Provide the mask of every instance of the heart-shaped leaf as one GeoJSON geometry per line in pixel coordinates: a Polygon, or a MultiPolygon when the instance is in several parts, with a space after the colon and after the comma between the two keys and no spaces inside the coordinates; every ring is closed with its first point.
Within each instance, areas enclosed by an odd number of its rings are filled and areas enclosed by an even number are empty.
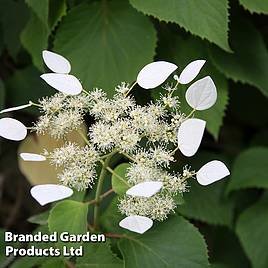
{"type": "Polygon", "coordinates": [[[142,88],[149,89],[154,88],[160,85],[178,68],[175,64],[164,61],[159,61],[148,64],[142,68],[137,77],[137,82],[142,88]]]}
{"type": "Polygon", "coordinates": [[[77,95],[81,93],[83,88],[82,87],[81,83],[79,81],[75,76],[67,74],[49,73],[39,76],[45,81],[52,87],[63,93],[70,95],[77,95]]]}
{"type": "Polygon", "coordinates": [[[7,139],[17,141],[23,140],[27,135],[27,128],[19,121],[15,119],[11,118],[3,118],[1,119],[0,120],[0,136],[7,139]]]}
{"type": "Polygon", "coordinates": [[[162,182],[152,181],[146,181],[148,182],[143,182],[136,185],[130,188],[126,193],[127,195],[143,197],[150,197],[160,191],[163,185],[163,183],[162,182]]]}
{"type": "Polygon", "coordinates": [[[153,226],[153,222],[150,218],[142,216],[135,215],[133,216],[129,216],[120,221],[119,226],[128,230],[141,234],[145,233],[148,230],[153,226]]]}
{"type": "Polygon", "coordinates": [[[71,70],[71,65],[70,63],[67,59],[60,55],[56,53],[50,51],[44,50],[42,53],[43,59],[47,67],[51,70],[56,73],[64,74],[68,74],[71,70]]]}
{"type": "Polygon", "coordinates": [[[42,206],[52,202],[64,199],[69,197],[73,194],[73,190],[68,187],[62,185],[48,184],[44,184],[42,185],[38,185],[31,188],[31,194],[34,199],[42,206]]]}
{"type": "Polygon", "coordinates": [[[193,61],[186,66],[181,73],[178,80],[180,84],[187,84],[194,80],[199,73],[201,69],[205,63],[207,61],[203,60],[196,60],[194,61],[193,61]]]}
{"type": "Polygon", "coordinates": [[[30,153],[20,153],[20,157],[25,161],[45,161],[46,159],[46,157],[42,155],[38,154],[30,153]]]}
{"type": "Polygon", "coordinates": [[[198,183],[205,186],[217,181],[229,175],[230,175],[230,173],[228,169],[223,162],[216,160],[214,160],[209,162],[200,168],[196,175],[196,176],[198,183]]]}
{"type": "Polygon", "coordinates": [[[198,110],[205,110],[213,106],[215,103],[217,99],[217,92],[216,87],[211,77],[207,76],[192,84],[187,90],[185,95],[187,102],[193,109],[198,110]]]}
{"type": "Polygon", "coordinates": [[[186,119],[180,126],[178,130],[178,146],[183,155],[187,156],[189,157],[194,155],[197,151],[200,145],[204,132],[206,123],[204,120],[198,119],[186,119]]]}

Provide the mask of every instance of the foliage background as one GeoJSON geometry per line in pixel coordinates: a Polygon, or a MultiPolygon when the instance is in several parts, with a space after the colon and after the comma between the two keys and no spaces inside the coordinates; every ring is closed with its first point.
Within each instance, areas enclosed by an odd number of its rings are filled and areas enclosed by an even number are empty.
{"type": "MultiPolygon", "coordinates": [[[[158,59],[166,60],[176,63],[181,71],[190,60],[203,58],[207,61],[201,76],[211,75],[217,86],[219,97],[215,107],[196,116],[207,120],[207,132],[201,146],[201,150],[191,161],[192,166],[197,169],[207,161],[215,158],[224,160],[231,170],[231,177],[223,181],[204,188],[193,182],[189,193],[184,196],[185,201],[178,209],[176,213],[182,215],[197,227],[206,241],[209,259],[212,268],[235,268],[239,267],[268,268],[268,249],[268,147],[268,54],[267,50],[268,34],[268,0],[164,0],[112,0],[108,1],[78,0],[0,0],[0,109],[26,103],[54,93],[38,76],[45,71],[40,53],[44,49],[50,49],[63,55],[72,62],[72,71],[83,83],[84,88],[102,87],[109,95],[113,94],[115,85],[121,81],[134,82],[137,73],[145,64],[158,59]]],[[[1,227],[16,232],[30,232],[38,226],[27,221],[29,217],[47,209],[41,209],[29,195],[30,184],[26,177],[31,181],[39,178],[32,167],[22,175],[18,167],[17,154],[18,144],[0,139],[1,153],[0,193],[1,227]]],[[[158,237],[153,244],[164,244],[159,254],[166,258],[175,258],[166,267],[207,267],[203,262],[190,259],[202,253],[193,250],[204,245],[198,244],[194,229],[187,229],[183,219],[172,218],[157,229],[158,237]],[[196,264],[180,262],[173,256],[183,251],[183,255],[176,257],[188,259],[196,264]],[[169,247],[174,234],[176,238],[172,243],[173,252],[164,249],[169,247]],[[196,239],[196,244],[188,244],[196,239]]],[[[112,249],[124,262],[127,267],[155,267],[153,261],[154,256],[147,256],[146,262],[134,257],[133,252],[140,249],[131,247],[127,241],[120,242],[118,248],[112,240],[112,249]]],[[[98,252],[95,262],[100,267],[122,267],[122,261],[113,255],[109,246],[97,249],[89,247],[85,258],[87,264],[93,259],[91,254],[98,252]],[[99,263],[104,257],[108,263],[99,263]]],[[[42,263],[42,267],[65,267],[61,260],[47,260],[43,263],[37,258],[28,259],[24,262],[11,259],[7,260],[1,255],[1,265],[13,262],[13,267],[30,267],[42,263]]],[[[137,88],[134,93],[140,104],[156,98],[161,89],[143,92],[137,88]]],[[[29,125],[34,121],[37,115],[34,109],[8,115],[19,119],[29,125]]],[[[103,220],[103,226],[111,229],[115,210],[110,207],[106,212],[108,218],[103,220]]],[[[27,142],[34,147],[39,146],[41,141],[33,136],[27,142]]],[[[47,215],[43,215],[42,229],[47,227],[47,215]]],[[[38,173],[48,177],[52,172],[45,169],[38,173]]],[[[178,154],[179,164],[187,161],[178,154]]],[[[183,89],[177,93],[183,98],[184,93],[183,89]]],[[[182,109],[187,112],[187,108],[182,102],[182,109]]],[[[82,262],[76,267],[84,267],[82,262]]],[[[52,141],[42,141],[46,144],[52,141]]]]}

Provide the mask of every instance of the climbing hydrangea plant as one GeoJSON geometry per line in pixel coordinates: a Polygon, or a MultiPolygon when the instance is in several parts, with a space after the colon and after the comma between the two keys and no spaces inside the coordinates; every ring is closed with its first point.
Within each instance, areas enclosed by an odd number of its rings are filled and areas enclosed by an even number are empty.
{"type": "MultiPolygon", "coordinates": [[[[123,196],[119,199],[118,208],[120,212],[127,216],[118,224],[123,228],[142,234],[152,227],[154,221],[164,221],[176,207],[176,196],[190,190],[187,186],[188,180],[196,178],[199,184],[207,185],[223,178],[229,174],[227,167],[221,162],[217,160],[209,162],[196,172],[185,166],[180,173],[175,173],[170,170],[170,163],[176,161],[174,154],[178,150],[187,157],[193,156],[199,148],[205,128],[206,122],[200,119],[194,118],[195,111],[208,109],[216,103],[217,93],[213,80],[208,76],[194,82],[187,90],[185,95],[187,103],[192,107],[192,112],[187,115],[180,112],[180,100],[173,93],[179,89],[179,85],[191,83],[196,77],[205,63],[205,60],[196,60],[187,65],[179,75],[173,75],[174,83],[163,86],[164,92],[156,102],[142,106],[136,103],[132,93],[136,84],[145,89],[151,89],[160,86],[177,69],[176,65],[168,62],[160,61],[148,64],[140,71],[135,82],[131,85],[123,82],[115,88],[116,92],[113,98],[109,99],[103,90],[97,88],[89,92],[84,90],[79,80],[74,76],[70,74],[71,66],[68,60],[58,54],[48,51],[43,51],[43,58],[46,66],[54,72],[41,75],[42,79],[59,92],[52,96],[43,98],[37,103],[30,102],[24,105],[3,110],[3,113],[35,106],[39,108],[42,114],[34,125],[29,128],[39,134],[49,133],[55,139],[64,137],[71,131],[79,132],[86,144],[83,148],[72,142],[67,142],[61,147],[48,152],[45,147],[43,154],[34,154],[30,151],[19,154],[24,161],[48,161],[57,168],[62,167],[61,171],[58,175],[59,185],[47,184],[34,186],[31,190],[31,195],[42,205],[66,198],[73,194],[73,188],[79,191],[96,186],[96,194],[94,202],[99,203],[102,197],[108,195],[112,190],[102,194],[102,185],[108,171],[120,180],[125,180],[110,167],[110,162],[114,155],[120,154],[129,160],[126,176],[128,188],[123,196]],[[79,130],[87,113],[95,120],[89,128],[86,136],[79,130]],[[95,168],[100,164],[102,168],[99,177],[95,168]]],[[[20,122],[11,118],[1,118],[0,123],[0,136],[12,140],[23,140],[27,134],[27,128],[20,122]]],[[[97,228],[99,219],[99,206],[97,205],[94,212],[94,227],[97,228]]]]}

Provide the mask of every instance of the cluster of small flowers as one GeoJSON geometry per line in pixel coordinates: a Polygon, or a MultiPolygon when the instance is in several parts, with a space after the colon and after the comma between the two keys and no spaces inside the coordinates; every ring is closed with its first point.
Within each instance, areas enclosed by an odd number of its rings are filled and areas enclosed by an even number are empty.
{"type": "Polygon", "coordinates": [[[53,137],[58,139],[63,137],[71,131],[79,128],[83,122],[83,117],[85,113],[90,108],[88,107],[89,99],[86,94],[82,93],[76,96],[70,96],[63,93],[58,93],[50,97],[46,97],[39,101],[40,102],[41,110],[45,115],[40,116],[38,121],[34,125],[33,130],[40,134],[49,133],[53,137]]]}
{"type": "Polygon", "coordinates": [[[54,149],[51,153],[45,152],[45,154],[50,161],[51,164],[57,167],[64,167],[63,172],[59,173],[58,176],[59,180],[62,184],[78,190],[83,190],[87,188],[92,186],[96,177],[96,173],[95,169],[96,165],[99,160],[99,155],[93,146],[87,145],[83,147],[79,147],[78,145],[68,142],[63,147],[54,149]]]}
{"type": "Polygon", "coordinates": [[[133,155],[134,161],[127,170],[126,176],[130,185],[136,185],[148,181],[155,181],[162,182],[162,188],[160,192],[149,198],[143,197],[125,195],[119,202],[118,206],[120,211],[128,216],[132,215],[149,216],[154,220],[164,221],[168,216],[176,207],[176,203],[174,198],[177,194],[181,194],[187,191],[187,180],[193,177],[195,173],[187,168],[187,166],[184,168],[183,173],[171,174],[162,167],[169,167],[170,163],[174,161],[174,159],[171,151],[169,151],[163,147],[159,146],[155,148],[151,148],[147,151],[143,150],[139,150],[133,155]]]}
{"type": "Polygon", "coordinates": [[[156,104],[152,103],[146,106],[137,105],[132,97],[127,96],[123,93],[130,91],[126,83],[123,83],[116,87],[117,92],[113,99],[107,99],[106,95],[101,89],[97,89],[90,93],[89,92],[90,104],[90,113],[98,121],[90,127],[89,135],[91,140],[101,151],[105,152],[112,149],[116,149],[125,152],[132,152],[139,147],[139,142],[144,138],[153,143],[159,143],[159,142],[167,144],[176,142],[176,132],[179,123],[183,121],[184,115],[177,112],[178,108],[178,102],[176,97],[169,96],[169,100],[173,100],[172,103],[177,105],[171,107],[164,102],[164,97],[158,102],[156,104]],[[171,111],[173,116],[171,120],[170,119],[171,111]]]}

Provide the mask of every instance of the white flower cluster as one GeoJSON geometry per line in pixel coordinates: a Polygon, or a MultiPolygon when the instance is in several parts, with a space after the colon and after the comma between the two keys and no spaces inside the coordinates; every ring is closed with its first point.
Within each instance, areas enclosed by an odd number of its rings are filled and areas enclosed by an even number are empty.
{"type": "MultiPolygon", "coordinates": [[[[81,134],[86,143],[85,147],[80,147],[74,143],[67,143],[62,147],[41,155],[28,152],[21,154],[21,158],[26,161],[48,161],[63,170],[58,177],[61,185],[42,185],[34,186],[31,190],[32,196],[42,205],[69,197],[73,192],[71,188],[83,190],[93,185],[96,178],[96,164],[102,164],[102,170],[106,169],[113,173],[107,161],[116,153],[121,154],[128,158],[131,163],[126,175],[130,187],[119,201],[119,210],[127,216],[118,224],[122,227],[135,232],[143,233],[153,226],[153,220],[163,221],[176,207],[176,195],[187,191],[187,180],[195,176],[199,184],[207,185],[221,179],[230,174],[227,168],[222,162],[215,160],[207,163],[195,173],[186,166],[181,173],[176,174],[169,172],[171,163],[175,161],[174,154],[178,150],[187,157],[193,156],[197,152],[202,139],[206,124],[204,120],[192,118],[195,111],[208,109],[216,103],[217,93],[213,80],[208,76],[194,82],[187,90],[185,96],[187,102],[193,109],[189,115],[184,115],[179,108],[179,99],[174,94],[179,84],[188,84],[194,80],[204,65],[205,60],[196,60],[187,65],[179,76],[174,75],[175,85],[170,84],[164,87],[165,92],[156,103],[149,103],[144,106],[139,106],[129,94],[136,84],[145,89],[152,89],[162,84],[178,67],[174,64],[163,61],[154,62],[147,65],[140,71],[135,82],[132,86],[124,82],[116,87],[116,93],[112,99],[108,98],[103,90],[97,89],[90,92],[85,91],[77,78],[70,74],[71,68],[69,61],[60,55],[49,51],[43,51],[43,58],[46,65],[53,72],[41,75],[42,79],[60,92],[51,97],[40,100],[38,105],[32,102],[24,105],[3,110],[1,113],[27,108],[34,105],[40,108],[43,114],[33,128],[39,134],[49,133],[53,138],[62,138],[71,131],[76,130],[81,134]],[[86,113],[90,114],[95,120],[89,129],[87,137],[78,130],[86,113]]],[[[27,134],[27,128],[20,122],[11,118],[1,118],[0,123],[0,136],[13,140],[23,140],[27,134]]]]}
{"type": "Polygon", "coordinates": [[[63,137],[71,131],[79,128],[83,122],[83,115],[87,112],[89,100],[87,95],[84,92],[77,96],[69,96],[63,93],[58,93],[51,97],[46,97],[40,100],[41,111],[44,113],[34,125],[33,130],[40,134],[49,133],[53,137],[58,139],[63,137]]]}
{"type": "Polygon", "coordinates": [[[81,147],[73,143],[67,143],[62,147],[56,149],[50,153],[46,153],[47,157],[54,166],[59,167],[64,167],[63,172],[58,174],[59,181],[64,185],[74,188],[78,190],[83,190],[87,188],[92,186],[96,177],[96,173],[95,169],[97,162],[99,159],[99,155],[92,145],[88,145],[81,147]]]}

